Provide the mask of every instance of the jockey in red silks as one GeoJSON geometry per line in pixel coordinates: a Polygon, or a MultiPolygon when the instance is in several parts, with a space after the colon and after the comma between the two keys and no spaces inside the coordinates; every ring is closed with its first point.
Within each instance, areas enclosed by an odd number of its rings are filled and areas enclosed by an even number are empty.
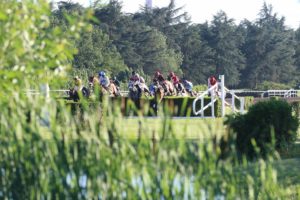
{"type": "Polygon", "coordinates": [[[170,72],[169,77],[177,91],[180,92],[182,92],[183,88],[181,83],[180,82],[180,78],[179,80],[178,76],[176,76],[174,72],[170,72]]]}
{"type": "MultiPolygon", "coordinates": [[[[217,84],[218,84],[217,81],[216,77],[214,76],[210,76],[210,78],[208,80],[208,88],[210,88],[216,85],[217,84]]],[[[215,89],[212,91],[211,90],[211,95],[213,91],[216,95],[220,96],[219,95],[218,92],[218,85],[217,85],[215,89]]]]}
{"type": "Polygon", "coordinates": [[[174,72],[170,72],[169,76],[171,79],[171,80],[175,87],[177,87],[175,86],[179,84],[179,80],[178,76],[176,76],[174,72]]]}
{"type": "Polygon", "coordinates": [[[209,82],[210,86],[214,86],[217,82],[216,78],[214,77],[216,76],[212,76],[209,78],[209,82]]]}

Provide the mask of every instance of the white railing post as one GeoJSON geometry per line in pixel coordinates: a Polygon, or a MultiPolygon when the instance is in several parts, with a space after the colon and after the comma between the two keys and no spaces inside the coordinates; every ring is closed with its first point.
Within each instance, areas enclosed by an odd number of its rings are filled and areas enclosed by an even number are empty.
{"type": "Polygon", "coordinates": [[[202,97],[201,100],[201,116],[204,117],[204,108],[203,110],[204,104],[204,97],[202,97]]]}
{"type": "Polygon", "coordinates": [[[214,119],[215,116],[214,109],[214,98],[215,94],[214,89],[211,93],[211,115],[214,119]]]}
{"type": "Polygon", "coordinates": [[[232,97],[231,101],[233,102],[231,102],[232,106],[231,104],[232,110],[234,113],[235,111],[235,99],[234,92],[232,91],[230,92],[232,97]]]}
{"type": "Polygon", "coordinates": [[[244,109],[245,99],[244,97],[240,97],[240,113],[243,114],[244,113],[244,109]]]}
{"type": "Polygon", "coordinates": [[[225,91],[225,86],[224,82],[225,80],[224,75],[220,75],[219,77],[221,80],[220,85],[221,83],[221,114],[223,118],[225,115],[225,94],[226,96],[225,91]]]}

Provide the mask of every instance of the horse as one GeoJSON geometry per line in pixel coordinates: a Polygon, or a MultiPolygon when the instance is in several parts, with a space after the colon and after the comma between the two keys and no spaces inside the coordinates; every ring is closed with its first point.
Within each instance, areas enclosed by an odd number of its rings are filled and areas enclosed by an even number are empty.
{"type": "MultiPolygon", "coordinates": [[[[109,94],[109,96],[115,97],[120,96],[120,92],[118,90],[116,86],[113,82],[113,81],[110,80],[110,82],[108,86],[109,87],[105,87],[101,86],[100,90],[101,94],[109,94]]],[[[89,86],[94,89],[96,85],[99,85],[100,87],[100,83],[99,79],[95,76],[90,76],[88,80],[89,80],[89,86]]]]}
{"type": "Polygon", "coordinates": [[[187,91],[184,87],[184,85],[180,82],[176,85],[173,83],[172,83],[174,87],[176,90],[177,95],[179,96],[183,96],[184,97],[189,96],[188,92],[187,91]]]}
{"type": "Polygon", "coordinates": [[[100,83],[99,79],[95,76],[89,76],[88,80],[89,82],[89,87],[91,91],[94,91],[95,90],[95,86],[100,86],[100,83]]]}
{"type": "Polygon", "coordinates": [[[154,96],[155,99],[159,101],[157,102],[160,103],[164,97],[165,95],[166,97],[166,92],[164,88],[159,82],[160,81],[154,81],[152,85],[150,85],[150,92],[152,96],[154,96]]]}
{"type": "Polygon", "coordinates": [[[171,82],[167,80],[164,81],[160,83],[160,84],[165,91],[164,94],[165,92],[165,96],[176,96],[177,94],[175,87],[172,82],[171,82]]]}
{"type": "Polygon", "coordinates": [[[90,95],[91,94],[89,89],[83,86],[81,89],[75,89],[77,88],[70,89],[68,93],[69,95],[69,99],[74,100],[72,101],[77,101],[81,98],[79,97],[82,96],[88,98],[90,95]]]}
{"type": "Polygon", "coordinates": [[[128,85],[129,91],[129,97],[134,100],[141,98],[141,97],[144,93],[146,97],[151,96],[152,96],[147,86],[143,83],[136,82],[130,81],[128,85]]]}

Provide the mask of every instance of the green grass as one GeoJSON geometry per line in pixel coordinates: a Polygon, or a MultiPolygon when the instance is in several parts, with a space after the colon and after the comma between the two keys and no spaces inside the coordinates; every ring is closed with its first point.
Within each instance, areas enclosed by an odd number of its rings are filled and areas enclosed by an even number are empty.
{"type": "Polygon", "coordinates": [[[161,133],[162,133],[164,128],[169,128],[173,134],[167,136],[178,139],[198,139],[202,140],[214,136],[220,137],[224,134],[225,129],[222,118],[212,118],[207,119],[195,118],[182,118],[176,119],[162,118],[158,117],[156,118],[125,118],[120,120],[119,123],[122,128],[122,134],[127,137],[133,139],[133,138],[138,138],[140,134],[144,138],[152,138],[154,134],[156,138],[161,133]],[[170,126],[171,127],[166,127],[166,124],[170,126]]]}
{"type": "Polygon", "coordinates": [[[297,158],[285,159],[277,161],[274,162],[274,166],[277,171],[278,181],[280,184],[288,186],[295,185],[296,185],[300,186],[300,157],[297,158]]]}
{"type": "Polygon", "coordinates": [[[283,149],[279,152],[281,156],[281,158],[285,159],[286,158],[293,158],[297,157],[300,158],[300,138],[293,144],[289,145],[283,149]]]}

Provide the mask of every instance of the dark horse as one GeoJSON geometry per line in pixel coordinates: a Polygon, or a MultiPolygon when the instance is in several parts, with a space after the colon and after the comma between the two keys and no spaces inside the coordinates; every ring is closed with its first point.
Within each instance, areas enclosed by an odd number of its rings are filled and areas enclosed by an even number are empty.
{"type": "Polygon", "coordinates": [[[69,99],[76,101],[78,101],[82,95],[82,97],[84,97],[88,98],[90,95],[90,90],[87,88],[83,86],[81,89],[82,90],[77,90],[73,88],[74,89],[70,89],[68,95],[69,93],[69,99]]]}
{"type": "Polygon", "coordinates": [[[135,100],[136,100],[142,97],[143,93],[147,97],[151,96],[151,94],[147,86],[143,83],[134,82],[130,81],[128,86],[129,92],[128,96],[132,99],[135,100]]]}

